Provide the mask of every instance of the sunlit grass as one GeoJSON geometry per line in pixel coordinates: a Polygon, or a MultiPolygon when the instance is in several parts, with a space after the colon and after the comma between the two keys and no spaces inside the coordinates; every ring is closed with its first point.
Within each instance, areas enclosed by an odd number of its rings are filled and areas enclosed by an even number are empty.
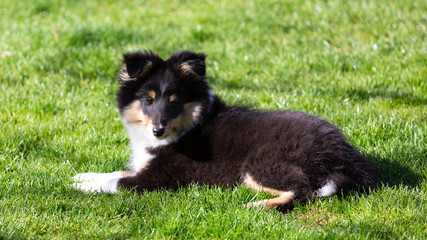
{"type": "Polygon", "coordinates": [[[426,135],[427,131],[427,59],[426,36],[427,4],[423,1],[281,1],[164,1],[12,1],[0,0],[1,18],[0,31],[0,239],[41,238],[52,239],[119,238],[177,238],[242,239],[249,238],[272,239],[340,238],[345,239],[388,238],[419,239],[425,236],[427,207],[426,135]],[[263,109],[303,111],[327,119],[338,126],[348,138],[360,151],[375,163],[384,186],[373,194],[324,199],[299,207],[287,214],[244,207],[244,203],[269,197],[244,188],[224,189],[196,185],[173,192],[162,190],[137,196],[133,193],[86,195],[71,188],[71,177],[78,172],[106,172],[125,169],[130,155],[127,138],[114,102],[121,53],[136,49],[151,49],[165,58],[177,50],[187,49],[206,52],[209,81],[217,94],[230,104],[241,104],[263,109]]]}

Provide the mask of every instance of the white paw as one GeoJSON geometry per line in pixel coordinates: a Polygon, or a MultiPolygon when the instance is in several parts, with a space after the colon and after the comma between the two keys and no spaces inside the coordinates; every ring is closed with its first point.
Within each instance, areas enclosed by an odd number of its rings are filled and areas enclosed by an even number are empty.
{"type": "Polygon", "coordinates": [[[73,181],[79,182],[72,185],[75,188],[81,190],[85,192],[101,192],[112,193],[117,192],[118,185],[118,181],[122,178],[122,172],[102,173],[95,173],[91,172],[89,173],[84,173],[78,174],[73,177],[73,181]]]}
{"type": "Polygon", "coordinates": [[[99,173],[90,172],[88,173],[84,173],[76,174],[73,178],[74,181],[79,182],[91,182],[95,181],[96,175],[99,173]]]}
{"type": "Polygon", "coordinates": [[[268,200],[262,200],[260,201],[254,202],[250,202],[246,204],[246,207],[251,208],[266,207],[267,205],[268,200]]]}
{"type": "Polygon", "coordinates": [[[98,173],[92,172],[76,174],[73,178],[74,181],[79,182],[95,182],[102,181],[108,178],[120,178],[123,176],[122,172],[118,171],[117,172],[105,173],[98,173]]]}

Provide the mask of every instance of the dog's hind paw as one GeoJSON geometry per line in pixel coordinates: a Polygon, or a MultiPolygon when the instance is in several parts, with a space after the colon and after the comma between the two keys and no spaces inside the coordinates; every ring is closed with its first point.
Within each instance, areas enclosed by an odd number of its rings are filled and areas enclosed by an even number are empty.
{"type": "Polygon", "coordinates": [[[262,200],[260,201],[254,202],[250,202],[246,204],[246,207],[250,208],[254,208],[261,207],[265,208],[267,205],[268,200],[262,200]]]}

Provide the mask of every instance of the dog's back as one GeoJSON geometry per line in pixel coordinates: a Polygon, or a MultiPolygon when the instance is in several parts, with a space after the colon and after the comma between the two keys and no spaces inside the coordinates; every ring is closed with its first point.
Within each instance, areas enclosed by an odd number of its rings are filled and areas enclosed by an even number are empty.
{"type": "MultiPolygon", "coordinates": [[[[232,186],[237,183],[242,183],[258,190],[269,189],[270,193],[277,195],[286,193],[292,196],[293,200],[301,203],[318,196],[325,197],[344,191],[364,189],[368,190],[376,187],[377,179],[370,164],[351,146],[347,143],[341,133],[333,126],[327,122],[318,118],[301,113],[291,112],[264,112],[249,110],[244,108],[226,107],[216,98],[209,117],[175,142],[169,145],[152,149],[151,153],[156,156],[159,161],[153,161],[151,166],[147,167],[139,179],[143,182],[147,181],[143,176],[152,170],[156,173],[163,171],[165,178],[159,179],[163,183],[158,183],[157,187],[175,188],[189,184],[193,182],[226,186],[232,186]]],[[[286,200],[274,205],[282,209],[291,209],[294,202],[286,200]]]]}

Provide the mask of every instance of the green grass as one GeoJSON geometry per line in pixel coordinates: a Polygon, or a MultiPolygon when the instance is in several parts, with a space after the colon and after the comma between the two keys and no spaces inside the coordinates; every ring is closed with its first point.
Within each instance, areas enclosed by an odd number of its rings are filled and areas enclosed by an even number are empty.
{"type": "Polygon", "coordinates": [[[427,36],[427,3],[423,1],[307,1],[301,0],[253,2],[249,1],[31,1],[0,0],[1,19],[0,28],[0,239],[118,239],[161,238],[270,239],[320,239],[425,238],[427,229],[427,36]],[[244,188],[226,189],[193,186],[175,191],[158,191],[138,196],[132,193],[87,195],[73,189],[71,177],[80,172],[107,172],[125,169],[130,155],[129,144],[114,101],[121,53],[138,49],[151,49],[165,57],[178,50],[187,49],[206,52],[209,80],[216,93],[230,104],[243,104],[263,109],[293,109],[325,118],[337,125],[354,145],[375,163],[384,186],[373,194],[326,198],[298,208],[287,214],[270,211],[244,208],[244,203],[269,197],[244,188]]]}

